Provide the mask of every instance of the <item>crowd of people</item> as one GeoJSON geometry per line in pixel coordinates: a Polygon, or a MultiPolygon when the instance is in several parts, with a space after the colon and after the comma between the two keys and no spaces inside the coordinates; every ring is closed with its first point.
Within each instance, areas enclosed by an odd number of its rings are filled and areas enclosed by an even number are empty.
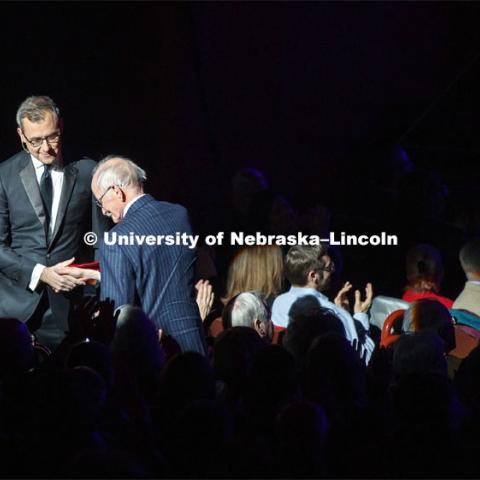
{"type": "MultiPolygon", "coordinates": [[[[156,233],[191,229],[185,208],[156,200],[142,190],[147,173],[126,157],[107,157],[96,165],[86,160],[76,166],[78,185],[69,184],[69,171],[60,159],[60,114],[49,97],[36,97],[18,118],[19,132],[25,151],[0,166],[0,202],[11,211],[0,210],[0,285],[9,301],[0,308],[0,477],[23,478],[475,478],[480,472],[477,450],[480,437],[480,243],[473,213],[457,214],[456,234],[442,236],[437,242],[432,235],[452,228],[441,215],[432,215],[434,197],[417,198],[418,221],[398,224],[399,231],[410,233],[399,248],[380,249],[372,259],[329,244],[284,246],[272,245],[200,247],[196,251],[185,246],[130,246],[124,249],[100,244],[100,273],[72,263],[70,237],[77,241],[84,218],[101,213],[113,219],[115,232],[156,233]],[[59,213],[67,188],[78,203],[93,194],[94,203],[71,218],[78,206],[67,203],[65,221],[59,213]],[[374,324],[372,320],[372,303],[386,297],[395,306],[374,324]],[[25,189],[38,208],[27,215],[25,189]],[[36,161],[53,167],[35,173],[36,161]],[[96,281],[89,294],[82,286],[96,281]],[[49,175],[53,181],[44,197],[49,175]]],[[[319,203],[297,212],[286,196],[271,191],[266,177],[254,168],[238,171],[232,179],[230,207],[214,211],[218,229],[284,235],[296,230],[323,237],[352,212],[334,212],[319,203]]],[[[395,182],[377,191],[396,212],[405,197],[406,185],[418,185],[420,191],[428,181],[395,149],[395,182]]],[[[379,209],[370,216],[356,221],[387,220],[379,209]]],[[[202,215],[192,215],[195,230],[202,215]]]]}

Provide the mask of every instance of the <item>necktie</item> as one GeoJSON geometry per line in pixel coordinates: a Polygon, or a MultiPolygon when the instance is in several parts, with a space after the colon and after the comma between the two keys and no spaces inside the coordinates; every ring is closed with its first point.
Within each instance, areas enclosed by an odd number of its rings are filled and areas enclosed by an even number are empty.
{"type": "Polygon", "coordinates": [[[46,218],[46,226],[47,234],[49,231],[49,226],[50,222],[52,205],[53,195],[53,188],[50,170],[52,168],[48,165],[44,165],[44,170],[40,182],[40,192],[42,197],[45,210],[46,218]]]}

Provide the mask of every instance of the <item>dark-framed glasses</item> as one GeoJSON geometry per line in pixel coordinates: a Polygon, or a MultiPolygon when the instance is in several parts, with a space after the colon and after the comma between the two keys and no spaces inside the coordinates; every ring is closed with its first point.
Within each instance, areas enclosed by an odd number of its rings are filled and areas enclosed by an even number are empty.
{"type": "Polygon", "coordinates": [[[32,147],[37,148],[41,147],[44,141],[46,141],[49,146],[55,145],[59,142],[61,134],[59,131],[53,133],[45,137],[37,137],[29,139],[22,130],[22,133],[24,137],[32,146],[32,147]]]}
{"type": "Polygon", "coordinates": [[[109,190],[113,188],[114,187],[112,184],[111,186],[107,188],[103,194],[96,200],[96,203],[98,207],[103,208],[102,203],[103,198],[109,190]]]}
{"type": "Polygon", "coordinates": [[[332,260],[328,266],[324,266],[321,270],[329,273],[334,273],[335,271],[335,265],[333,261],[332,260]]]}

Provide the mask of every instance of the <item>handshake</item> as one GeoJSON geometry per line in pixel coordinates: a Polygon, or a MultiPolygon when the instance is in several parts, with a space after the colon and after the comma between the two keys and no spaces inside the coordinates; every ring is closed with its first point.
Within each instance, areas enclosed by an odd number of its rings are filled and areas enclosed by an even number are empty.
{"type": "Polygon", "coordinates": [[[100,280],[100,273],[95,270],[70,266],[75,259],[74,257],[70,259],[59,263],[53,266],[44,268],[40,276],[40,281],[50,286],[55,293],[68,292],[79,286],[83,286],[88,284],[93,285],[100,280]]]}

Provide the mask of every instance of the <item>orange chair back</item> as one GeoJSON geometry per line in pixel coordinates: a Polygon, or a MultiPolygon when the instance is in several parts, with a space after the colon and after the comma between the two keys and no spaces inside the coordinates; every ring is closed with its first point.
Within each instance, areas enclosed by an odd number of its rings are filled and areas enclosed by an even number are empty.
{"type": "Polygon", "coordinates": [[[386,348],[392,345],[401,335],[393,333],[395,327],[397,322],[403,317],[405,311],[404,309],[400,309],[394,311],[388,315],[383,325],[381,333],[380,346],[386,348]]]}

